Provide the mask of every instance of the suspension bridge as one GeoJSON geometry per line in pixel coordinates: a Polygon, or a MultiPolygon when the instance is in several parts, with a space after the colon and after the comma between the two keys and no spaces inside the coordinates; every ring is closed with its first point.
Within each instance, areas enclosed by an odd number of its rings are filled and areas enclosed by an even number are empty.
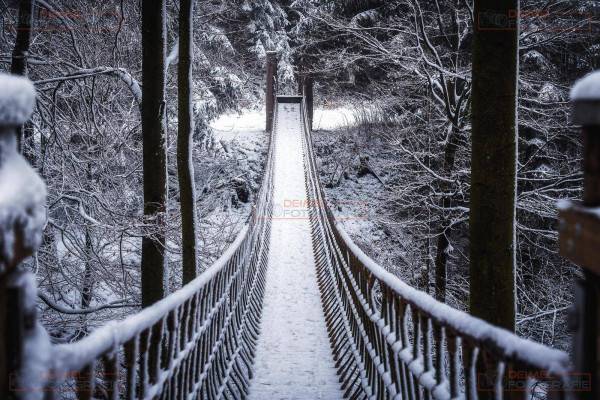
{"type": "MultiPolygon", "coordinates": [[[[74,343],[52,345],[36,316],[35,278],[14,265],[36,246],[35,240],[30,244],[17,234],[15,249],[20,246],[25,250],[2,253],[4,269],[0,288],[2,328],[0,338],[4,353],[0,356],[1,398],[154,399],[382,399],[408,400],[569,398],[567,387],[572,371],[568,354],[522,338],[437,301],[425,293],[411,287],[375,263],[355,245],[332,214],[319,181],[311,134],[312,96],[277,96],[272,67],[268,75],[267,113],[270,143],[263,181],[249,221],[223,256],[192,282],[153,305],[121,321],[113,321],[74,343]],[[281,203],[292,199],[306,205],[306,213],[290,215],[281,212],[281,203]]],[[[33,106],[21,101],[17,120],[2,121],[3,176],[9,176],[12,167],[6,160],[19,158],[19,174],[34,175],[17,154],[9,135],[14,127],[28,119],[33,106]]],[[[34,217],[25,228],[39,236],[43,226],[34,217]]],[[[23,219],[37,211],[25,209],[23,219]]],[[[29,190],[24,183],[13,190],[29,190]]]]}

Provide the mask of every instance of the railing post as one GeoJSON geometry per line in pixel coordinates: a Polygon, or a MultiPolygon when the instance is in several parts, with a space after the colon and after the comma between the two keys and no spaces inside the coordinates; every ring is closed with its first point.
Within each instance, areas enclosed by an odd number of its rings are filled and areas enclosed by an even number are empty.
{"type": "Polygon", "coordinates": [[[277,51],[268,51],[266,61],[266,132],[272,132],[273,122],[275,101],[277,81],[277,51]]]}
{"type": "Polygon", "coordinates": [[[50,353],[48,337],[38,323],[36,313],[36,288],[33,274],[21,268],[19,264],[36,250],[40,243],[46,214],[45,207],[45,185],[37,174],[17,151],[16,129],[29,120],[35,103],[35,91],[30,81],[24,78],[4,74],[0,74],[0,399],[18,399],[41,398],[44,388],[45,370],[50,359],[50,353]]]}
{"type": "Polygon", "coordinates": [[[297,69],[296,75],[297,83],[297,95],[302,96],[304,91],[304,74],[303,70],[301,66],[300,65],[297,69]]]}
{"type": "Polygon", "coordinates": [[[313,77],[308,74],[303,77],[303,94],[306,100],[306,105],[308,117],[309,127],[312,131],[313,113],[313,77]]]}
{"type": "Polygon", "coordinates": [[[560,246],[560,254],[584,268],[585,279],[579,284],[573,319],[575,323],[574,348],[576,372],[591,375],[590,390],[581,393],[581,399],[599,399],[600,390],[597,386],[600,381],[600,345],[600,260],[598,250],[600,246],[600,216],[595,215],[600,206],[600,72],[594,72],[576,83],[571,93],[572,109],[572,123],[581,126],[583,141],[583,168],[584,182],[583,203],[570,202],[561,205],[559,214],[560,246]]]}

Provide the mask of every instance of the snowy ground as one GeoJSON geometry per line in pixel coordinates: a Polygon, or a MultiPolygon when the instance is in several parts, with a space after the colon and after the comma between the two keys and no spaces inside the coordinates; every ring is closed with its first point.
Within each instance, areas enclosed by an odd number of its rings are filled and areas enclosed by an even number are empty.
{"type": "Polygon", "coordinates": [[[265,122],[265,111],[264,110],[246,110],[241,113],[231,113],[222,115],[210,124],[214,131],[215,137],[222,140],[226,140],[230,142],[236,140],[239,142],[245,142],[254,140],[258,134],[264,132],[265,122]]]}
{"type": "Polygon", "coordinates": [[[255,376],[251,384],[250,399],[259,400],[313,400],[320,399],[329,400],[342,398],[328,340],[317,282],[308,217],[304,207],[306,198],[301,141],[299,105],[294,104],[279,104],[275,158],[274,194],[275,210],[273,220],[263,317],[255,364],[255,376]]]}
{"type": "Polygon", "coordinates": [[[314,110],[313,123],[313,130],[331,130],[351,126],[356,122],[355,114],[352,109],[345,107],[338,107],[336,108],[327,108],[325,109],[321,108],[314,110]]]}

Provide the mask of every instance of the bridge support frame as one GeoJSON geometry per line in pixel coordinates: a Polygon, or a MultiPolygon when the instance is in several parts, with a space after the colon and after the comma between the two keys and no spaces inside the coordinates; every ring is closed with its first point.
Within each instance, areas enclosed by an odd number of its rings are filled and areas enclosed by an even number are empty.
{"type": "Polygon", "coordinates": [[[277,67],[278,59],[276,51],[269,51],[265,54],[267,55],[266,62],[266,126],[265,130],[268,132],[272,132],[274,114],[275,98],[277,91],[277,67]]]}
{"type": "Polygon", "coordinates": [[[581,126],[583,147],[583,161],[584,189],[582,202],[571,202],[559,209],[559,232],[560,254],[564,257],[584,268],[584,279],[578,283],[575,306],[571,319],[572,327],[575,331],[573,347],[574,351],[576,371],[581,376],[589,376],[589,390],[581,391],[580,398],[586,400],[596,399],[600,397],[600,328],[600,261],[597,256],[600,245],[600,218],[594,216],[593,209],[600,207],[600,83],[596,83],[600,77],[600,70],[578,82],[574,88],[572,95],[572,123],[581,126]],[[578,96],[578,87],[587,93],[583,96],[578,96]]]}

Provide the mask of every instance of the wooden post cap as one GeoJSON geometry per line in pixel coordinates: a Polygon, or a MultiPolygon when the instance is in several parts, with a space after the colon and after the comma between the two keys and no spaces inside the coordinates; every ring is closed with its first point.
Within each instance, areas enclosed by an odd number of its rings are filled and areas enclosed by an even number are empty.
{"type": "Polygon", "coordinates": [[[0,126],[18,126],[23,124],[30,118],[34,108],[36,95],[34,87],[32,83],[29,79],[18,76],[0,73],[0,126]]]}
{"type": "Polygon", "coordinates": [[[600,71],[596,71],[589,74],[576,82],[571,91],[570,96],[572,104],[572,123],[576,125],[589,126],[600,125],[600,71]]]}

